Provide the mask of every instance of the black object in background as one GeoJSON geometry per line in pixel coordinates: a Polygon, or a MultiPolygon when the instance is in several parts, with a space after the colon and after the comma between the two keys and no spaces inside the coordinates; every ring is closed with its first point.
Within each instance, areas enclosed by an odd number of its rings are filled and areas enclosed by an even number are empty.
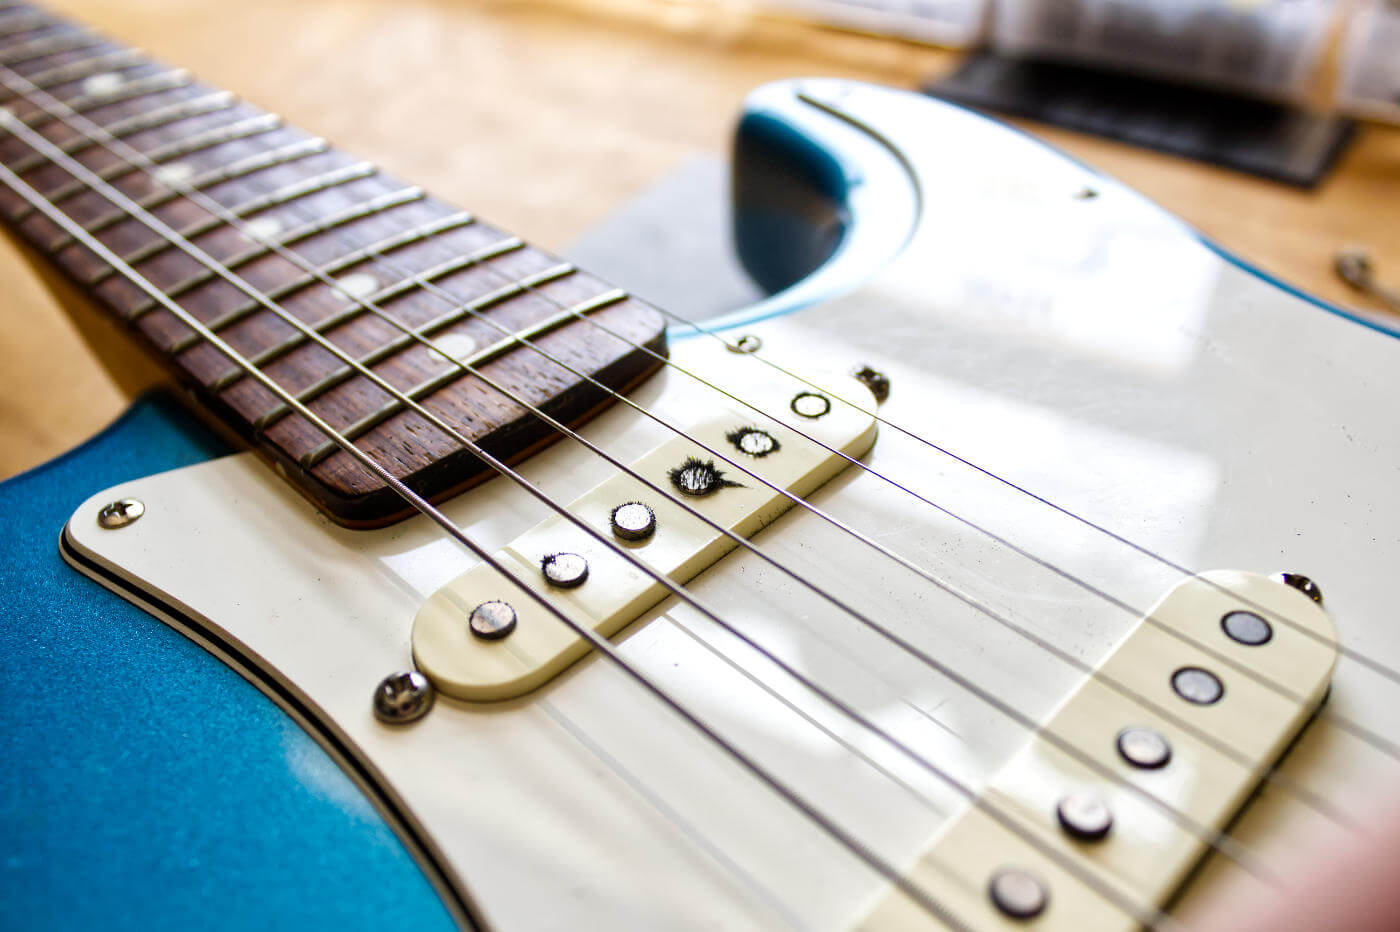
{"type": "Polygon", "coordinates": [[[1291,106],[1088,67],[1009,57],[992,52],[972,53],[953,74],[924,86],[925,93],[967,106],[1012,114],[1230,168],[1302,187],[1313,187],[1323,178],[1353,135],[1355,123],[1345,118],[1313,114],[1291,106]]]}

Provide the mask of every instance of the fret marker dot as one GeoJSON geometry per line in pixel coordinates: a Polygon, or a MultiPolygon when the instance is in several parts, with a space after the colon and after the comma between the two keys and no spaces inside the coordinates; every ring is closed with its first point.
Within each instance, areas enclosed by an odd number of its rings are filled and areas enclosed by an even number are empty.
{"type": "Polygon", "coordinates": [[[452,359],[460,360],[469,357],[476,348],[477,344],[475,340],[465,334],[457,333],[450,333],[434,339],[434,345],[440,353],[452,359]]]}
{"type": "Polygon", "coordinates": [[[278,218],[269,216],[261,217],[248,221],[245,225],[245,238],[256,239],[266,239],[276,236],[283,228],[283,224],[278,218]]]}
{"type": "Polygon", "coordinates": [[[356,273],[335,280],[338,287],[343,294],[348,296],[352,299],[364,298],[374,293],[378,287],[378,282],[373,276],[366,273],[356,273]]]}
{"type": "Polygon", "coordinates": [[[188,163],[176,162],[161,166],[154,170],[153,174],[156,180],[167,185],[175,185],[182,184],[194,175],[194,167],[188,163]]]}
{"type": "Polygon", "coordinates": [[[110,94],[119,89],[124,83],[124,78],[119,74],[112,72],[107,72],[90,76],[81,82],[81,92],[85,95],[94,96],[110,94]]]}

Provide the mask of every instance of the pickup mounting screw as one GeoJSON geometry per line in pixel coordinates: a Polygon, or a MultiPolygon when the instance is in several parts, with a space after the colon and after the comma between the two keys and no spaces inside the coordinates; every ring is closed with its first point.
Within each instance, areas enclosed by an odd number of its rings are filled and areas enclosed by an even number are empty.
{"type": "Polygon", "coordinates": [[[548,584],[561,588],[574,588],[580,586],[587,580],[589,573],[589,566],[585,558],[576,553],[564,552],[544,556],[541,560],[541,571],[548,584]]]}
{"type": "Polygon", "coordinates": [[[1004,915],[1015,919],[1031,919],[1041,914],[1049,903],[1049,893],[1042,881],[1034,874],[1022,868],[1009,867],[1000,869],[992,875],[988,887],[988,892],[993,903],[1004,915]]]}
{"type": "Polygon", "coordinates": [[[1113,824],[1112,812],[1099,794],[1091,791],[1079,791],[1064,796],[1057,805],[1057,814],[1060,824],[1071,835],[1084,841],[1096,841],[1106,837],[1113,824]]]}
{"type": "Polygon", "coordinates": [[[427,713],[434,703],[434,692],[430,682],[422,673],[415,671],[401,671],[388,675],[375,690],[373,705],[375,714],[380,721],[390,724],[404,724],[417,720],[427,713]]]}
{"type": "Polygon", "coordinates": [[[1270,579],[1292,587],[1306,595],[1316,603],[1321,604],[1323,600],[1319,586],[1308,577],[1299,574],[1287,572],[1280,572],[1272,575],[1270,579]]]}
{"type": "Polygon", "coordinates": [[[469,617],[469,627],[473,635],[483,640],[498,640],[507,636],[516,628],[517,618],[515,610],[505,601],[492,600],[478,604],[469,617]]]}
{"type": "Polygon", "coordinates": [[[741,336],[732,343],[726,343],[726,347],[730,352],[742,354],[750,354],[758,351],[762,346],[762,340],[757,336],[750,334],[746,334],[741,336]]]}
{"type": "Polygon", "coordinates": [[[105,529],[118,529],[128,526],[141,518],[144,513],[145,507],[141,501],[133,498],[127,498],[108,503],[98,512],[97,521],[99,526],[105,529]]]}
{"type": "Polygon", "coordinates": [[[878,403],[883,403],[889,397],[891,384],[888,376],[868,365],[859,365],[850,372],[852,376],[866,386],[878,403]]]}
{"type": "Polygon", "coordinates": [[[650,507],[640,502],[626,502],[611,511],[610,522],[613,533],[622,540],[633,541],[646,540],[654,534],[657,524],[655,513],[650,507]]]}

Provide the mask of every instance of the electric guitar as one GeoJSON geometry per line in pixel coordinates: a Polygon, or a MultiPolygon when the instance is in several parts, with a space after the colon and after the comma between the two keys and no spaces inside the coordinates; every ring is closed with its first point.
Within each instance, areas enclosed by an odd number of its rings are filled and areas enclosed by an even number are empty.
{"type": "Polygon", "coordinates": [[[1380,400],[1400,359],[1396,335],[1306,297],[1222,251],[1132,191],[1003,125],[918,95],[839,80],[781,81],[752,94],[734,137],[734,233],[745,268],[772,296],[745,311],[698,324],[656,308],[188,75],[26,4],[0,9],[0,211],[21,238],[114,315],[176,375],[199,419],[158,395],[73,453],[0,486],[9,526],[3,547],[5,709],[0,917],[7,927],[666,928],[1168,929],[1227,889],[1276,886],[1293,840],[1314,829],[1362,834],[1400,738],[1400,647],[1390,629],[1400,437],[1380,400]]]}

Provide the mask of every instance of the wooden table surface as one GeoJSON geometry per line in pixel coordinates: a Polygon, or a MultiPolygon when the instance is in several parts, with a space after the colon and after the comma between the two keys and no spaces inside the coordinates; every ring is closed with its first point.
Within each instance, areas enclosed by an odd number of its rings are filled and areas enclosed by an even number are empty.
{"type": "MultiPolygon", "coordinates": [[[[956,53],[786,21],[700,0],[614,0],[588,3],[445,0],[182,0],[54,0],[53,7],[227,88],[547,248],[558,248],[692,156],[722,153],[745,92],[764,81],[800,75],[837,75],[908,87],[956,65],[956,53]]],[[[1091,137],[1026,123],[1034,133],[1142,191],[1236,253],[1315,294],[1341,304],[1368,306],[1332,276],[1331,256],[1343,244],[1363,244],[1372,251],[1381,277],[1400,282],[1400,128],[1366,126],[1331,176],[1316,191],[1304,191],[1091,137]]],[[[94,309],[43,279],[8,238],[0,238],[0,278],[6,285],[0,320],[0,478],[35,465],[79,442],[117,416],[132,395],[160,377],[94,309]]]]}

